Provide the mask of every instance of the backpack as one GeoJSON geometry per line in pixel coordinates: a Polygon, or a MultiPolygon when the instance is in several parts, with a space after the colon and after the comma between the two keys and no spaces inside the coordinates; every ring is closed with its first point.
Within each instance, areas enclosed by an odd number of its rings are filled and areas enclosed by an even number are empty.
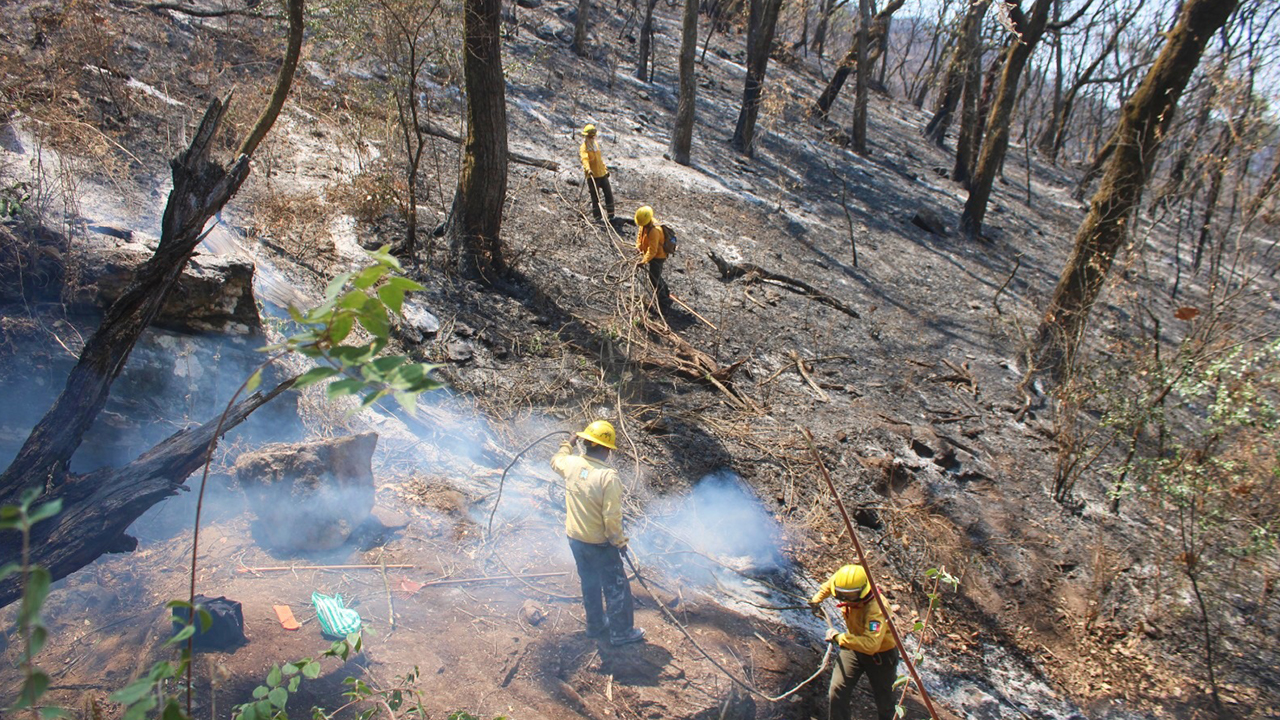
{"type": "Polygon", "coordinates": [[[676,231],[668,225],[663,225],[662,229],[664,233],[663,251],[666,256],[671,256],[677,251],[679,244],[676,231]]]}
{"type": "MultiPolygon", "coordinates": [[[[194,647],[198,649],[217,649],[222,650],[234,648],[247,642],[244,632],[244,621],[240,602],[221,597],[212,598],[197,594],[195,602],[209,612],[212,622],[208,630],[203,630],[200,621],[196,619],[196,632],[194,636],[194,647]]],[[[187,608],[175,607],[172,611],[172,622],[174,635],[187,624],[191,614],[187,608]]]]}

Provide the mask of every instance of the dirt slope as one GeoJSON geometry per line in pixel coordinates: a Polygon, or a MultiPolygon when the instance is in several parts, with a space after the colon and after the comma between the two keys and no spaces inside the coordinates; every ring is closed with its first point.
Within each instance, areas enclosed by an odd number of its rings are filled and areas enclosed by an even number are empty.
{"type": "MultiPolygon", "coordinates": [[[[802,595],[852,555],[827,492],[796,427],[811,428],[903,620],[925,614],[928,568],[944,565],[962,580],[934,617],[925,678],[951,717],[1192,716],[1207,708],[1186,625],[1158,609],[1168,591],[1145,553],[1143,519],[1106,514],[1103,487],[1081,488],[1085,505],[1072,513],[1047,497],[1054,459],[1046,419],[1022,411],[1020,339],[1051,289],[1082,211],[1066,190],[1071,174],[1010,154],[982,244],[928,232],[910,222],[920,212],[955,223],[965,193],[936,172],[950,157],[919,137],[927,116],[895,98],[873,97],[867,159],[828,141],[837,128],[812,124],[807,111],[824,78],[814,61],[773,62],[755,158],[728,149],[744,72],[744,37],[716,35],[699,71],[698,120],[690,169],[663,159],[672,114],[678,9],[658,6],[658,67],[652,85],[630,77],[634,40],[624,20],[599,6],[591,57],[578,59],[567,48],[574,3],[554,2],[520,13],[507,41],[511,148],[562,162],[560,173],[513,164],[504,232],[514,274],[497,289],[458,283],[436,264],[423,267],[423,305],[440,327],[404,351],[445,363],[454,394],[436,399],[419,423],[385,413],[348,418],[311,396],[298,404],[308,433],[322,435],[372,428],[382,432],[376,469],[382,520],[332,557],[275,557],[255,544],[252,512],[236,489],[218,484],[200,587],[244,601],[250,643],[233,653],[203,655],[202,713],[246,696],[271,665],[325,648],[312,623],[291,634],[277,626],[270,605],[287,601],[303,618],[311,590],[343,593],[375,631],[366,653],[296,700],[331,702],[340,679],[356,672],[384,686],[417,665],[429,709],[526,718],[804,718],[825,713],[825,677],[782,704],[744,696],[665,620],[656,602],[671,605],[705,649],[769,694],[788,689],[813,672],[821,657],[813,619],[754,606],[796,603],[768,586],[802,595]],[[641,557],[659,587],[637,593],[650,643],[621,652],[586,640],[545,460],[550,443],[518,465],[494,535],[485,530],[501,468],[530,440],[595,416],[617,418],[623,441],[616,462],[631,490],[633,530],[660,538],[641,557]],[[719,556],[692,582],[654,499],[686,492],[711,472],[728,468],[742,478],[773,520],[786,565],[768,572],[730,573],[719,556]],[[629,233],[590,222],[579,177],[574,130],[589,121],[599,125],[622,217],[646,203],[681,232],[681,250],[667,265],[667,279],[682,305],[663,319],[645,311],[629,233]],[[854,311],[857,317],[758,278],[723,278],[711,255],[806,282],[854,311]],[[415,564],[413,572],[246,572],[295,562],[415,564]],[[534,581],[414,587],[412,581],[477,578],[514,572],[568,572],[534,581]],[[741,363],[722,387],[688,375],[691,347],[722,368],[741,363]]],[[[225,214],[229,240],[258,261],[258,297],[270,306],[318,296],[326,278],[360,261],[359,247],[398,239],[395,213],[347,216],[367,188],[358,172],[392,149],[365,136],[351,83],[363,70],[312,44],[297,92],[241,196],[225,214]]],[[[265,87],[275,50],[263,23],[248,18],[202,20],[100,7],[102,53],[116,71],[178,101],[84,74],[70,103],[130,156],[106,148],[82,165],[80,216],[153,229],[163,187],[163,160],[204,100],[233,86],[265,87]]],[[[162,601],[183,594],[191,502],[179,497],[139,522],[140,552],[104,559],[64,582],[50,600],[55,699],[69,706],[118,686],[163,655],[162,601]]],[[[1232,711],[1243,717],[1276,714],[1276,664],[1233,657],[1227,683],[1232,711]]],[[[454,147],[433,139],[425,184],[423,226],[441,221],[453,183],[454,147]]],[[[454,122],[459,98],[447,85],[431,87],[440,123],[454,122]]],[[[12,7],[10,45],[24,45],[35,25],[12,7]]],[[[241,434],[227,447],[221,470],[258,439],[241,434]]],[[[845,123],[851,98],[843,97],[831,115],[845,123]]],[[[1261,625],[1259,657],[1276,657],[1261,625]]],[[[0,687],[17,687],[6,669],[0,687]]]]}

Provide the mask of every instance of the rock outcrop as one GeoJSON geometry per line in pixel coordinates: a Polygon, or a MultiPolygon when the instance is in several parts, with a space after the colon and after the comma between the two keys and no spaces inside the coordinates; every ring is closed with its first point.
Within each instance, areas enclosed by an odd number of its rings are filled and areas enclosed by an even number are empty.
{"type": "Polygon", "coordinates": [[[340,438],[301,443],[267,445],[258,450],[241,455],[235,466],[235,473],[261,523],[258,529],[264,543],[275,550],[311,552],[331,549],[343,544],[369,516],[374,504],[372,457],[378,437],[374,432],[340,438]]]}

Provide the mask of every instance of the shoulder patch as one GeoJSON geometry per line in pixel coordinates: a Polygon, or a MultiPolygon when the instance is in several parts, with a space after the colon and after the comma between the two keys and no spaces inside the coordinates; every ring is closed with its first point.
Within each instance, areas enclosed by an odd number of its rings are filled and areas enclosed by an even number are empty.
{"type": "Polygon", "coordinates": [[[585,481],[588,477],[589,473],[589,469],[585,468],[581,468],[579,474],[579,479],[585,481]]]}
{"type": "Polygon", "coordinates": [[[879,631],[881,626],[881,622],[873,620],[868,623],[868,628],[870,632],[875,633],[879,631]]]}

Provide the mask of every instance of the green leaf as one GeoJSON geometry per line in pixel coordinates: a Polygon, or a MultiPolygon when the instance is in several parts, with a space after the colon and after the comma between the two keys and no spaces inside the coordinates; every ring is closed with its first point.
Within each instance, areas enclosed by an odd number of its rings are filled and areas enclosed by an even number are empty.
{"type": "Polygon", "coordinates": [[[276,687],[269,692],[268,701],[275,707],[282,710],[285,708],[289,695],[287,690],[282,687],[276,687]]]}
{"type": "Polygon", "coordinates": [[[158,703],[154,693],[149,691],[152,689],[148,687],[148,694],[142,699],[128,708],[121,718],[121,720],[145,720],[148,714],[158,703]]]}
{"type": "Polygon", "coordinates": [[[284,677],[291,677],[297,674],[300,669],[300,663],[286,663],[281,667],[282,673],[284,677]]]}
{"type": "Polygon", "coordinates": [[[406,363],[408,358],[401,355],[381,357],[367,364],[380,374],[384,374],[406,363]]]}
{"type": "Polygon", "coordinates": [[[905,707],[901,705],[895,705],[895,716],[899,718],[903,717],[905,714],[905,707]]]}
{"type": "Polygon", "coordinates": [[[370,406],[391,392],[385,389],[381,389],[377,391],[368,393],[364,396],[358,409],[362,410],[370,406]]]}
{"type": "Polygon", "coordinates": [[[380,303],[370,303],[363,308],[358,317],[361,326],[373,336],[380,339],[385,339],[389,336],[390,328],[390,323],[385,306],[380,303]]]}
{"type": "Polygon", "coordinates": [[[161,720],[189,720],[175,697],[168,699],[162,712],[161,720]]]}
{"type": "Polygon", "coordinates": [[[363,292],[358,290],[352,290],[343,295],[337,302],[337,307],[357,311],[361,311],[370,302],[371,298],[363,292]]]}
{"type": "Polygon", "coordinates": [[[255,704],[256,711],[261,718],[270,718],[272,715],[272,706],[268,700],[258,700],[255,704]]]}
{"type": "Polygon", "coordinates": [[[16,710],[30,707],[38,703],[40,699],[48,688],[50,683],[49,675],[38,669],[33,669],[24,681],[12,709],[16,710]]]}
{"type": "Polygon", "coordinates": [[[262,369],[258,368],[249,378],[246,382],[244,392],[248,393],[252,393],[260,386],[262,379],[262,369]]]}
{"type": "Polygon", "coordinates": [[[894,682],[892,686],[893,689],[897,689],[907,684],[910,680],[909,676],[903,675],[898,675],[894,682]]]}
{"type": "Polygon", "coordinates": [[[187,624],[168,640],[163,644],[166,646],[172,646],[184,643],[196,633],[196,626],[192,624],[187,624]]]}
{"type": "Polygon", "coordinates": [[[326,394],[329,400],[333,400],[342,397],[358,393],[365,388],[366,382],[356,379],[344,379],[335,381],[329,384],[326,389],[326,394]]]}
{"type": "Polygon", "coordinates": [[[291,319],[298,324],[303,325],[307,324],[307,320],[300,310],[291,304],[287,306],[287,311],[291,319]]]}
{"type": "Polygon", "coordinates": [[[416,394],[405,392],[394,392],[393,396],[402,409],[411,416],[416,416],[416,411],[417,405],[416,398],[416,394]]]}
{"type": "Polygon", "coordinates": [[[339,344],[348,337],[354,325],[354,317],[346,312],[335,317],[330,324],[329,329],[329,340],[331,344],[335,345],[339,344]]]}
{"type": "Polygon", "coordinates": [[[0,568],[0,581],[16,572],[17,572],[21,569],[21,565],[16,562],[9,562],[0,568]]]}
{"type": "Polygon", "coordinates": [[[300,685],[302,679],[302,675],[295,675],[289,680],[287,688],[290,693],[293,693],[297,691],[300,685]]]}
{"type": "Polygon", "coordinates": [[[144,677],[131,683],[111,694],[108,698],[114,702],[129,706],[133,705],[149,695],[152,691],[153,684],[150,677],[144,677]]]}
{"type": "Polygon", "coordinates": [[[42,624],[38,624],[31,627],[27,642],[27,647],[22,654],[25,660],[30,660],[40,653],[47,643],[48,637],[48,631],[42,624]]]}
{"type": "Polygon", "coordinates": [[[337,275],[327,284],[325,294],[326,300],[335,300],[354,274],[350,272],[337,275]]]}
{"type": "Polygon", "coordinates": [[[276,688],[280,685],[282,678],[282,674],[279,665],[273,665],[267,676],[266,681],[267,685],[271,688],[276,688]]]}
{"type": "Polygon", "coordinates": [[[259,720],[255,704],[243,704],[237,710],[237,714],[233,717],[237,720],[259,720]]]}
{"type": "Polygon", "coordinates": [[[30,512],[28,520],[29,524],[34,525],[44,520],[52,517],[58,514],[62,508],[62,499],[56,499],[38,506],[30,512]]]}
{"type": "Polygon", "coordinates": [[[257,686],[252,692],[252,696],[255,700],[259,700],[265,698],[268,694],[270,690],[267,686],[257,686]]]}
{"type": "Polygon", "coordinates": [[[301,671],[303,676],[309,679],[316,679],[319,675],[321,670],[321,666],[319,662],[312,660],[302,667],[301,671]]]}
{"type": "Polygon", "coordinates": [[[355,287],[362,290],[370,288],[378,282],[390,269],[387,265],[377,264],[364,269],[356,276],[353,283],[355,287]]]}
{"type": "Polygon", "coordinates": [[[912,632],[919,632],[923,630],[925,626],[923,622],[917,620],[912,627],[912,632]]]}
{"type": "Polygon", "coordinates": [[[30,569],[27,576],[27,582],[20,608],[17,621],[18,626],[31,625],[36,624],[40,610],[48,594],[51,581],[51,577],[47,569],[37,566],[30,569]]]}
{"type": "Polygon", "coordinates": [[[38,710],[40,717],[44,720],[52,720],[56,718],[70,718],[74,717],[70,711],[64,708],[56,707],[43,707],[38,710]]]}
{"type": "Polygon", "coordinates": [[[377,295],[384,305],[393,312],[398,315],[402,315],[402,307],[405,295],[404,291],[393,287],[389,285],[383,285],[377,289],[377,295]]]}

